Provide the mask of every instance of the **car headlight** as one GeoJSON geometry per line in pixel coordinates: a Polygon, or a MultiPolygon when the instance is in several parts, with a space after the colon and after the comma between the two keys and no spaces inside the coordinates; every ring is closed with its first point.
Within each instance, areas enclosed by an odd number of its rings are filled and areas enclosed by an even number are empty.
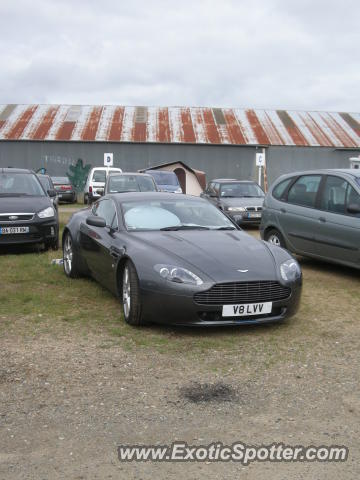
{"type": "Polygon", "coordinates": [[[37,213],[38,217],[41,218],[49,218],[54,216],[55,214],[54,209],[51,207],[49,207],[37,213]]]}
{"type": "Polygon", "coordinates": [[[225,207],[225,210],[231,212],[244,212],[247,210],[243,207],[225,207]]]}
{"type": "Polygon", "coordinates": [[[177,283],[182,283],[198,285],[198,286],[203,284],[203,280],[196,275],[192,272],[182,267],[167,265],[163,264],[159,264],[154,266],[154,268],[159,274],[163,279],[177,283]]]}
{"type": "Polygon", "coordinates": [[[282,279],[287,282],[293,282],[300,278],[301,276],[301,270],[299,265],[297,261],[293,259],[290,259],[280,265],[280,271],[282,279]]]}
{"type": "Polygon", "coordinates": [[[182,190],[180,187],[176,189],[174,193],[180,193],[180,194],[184,192],[182,190]]]}

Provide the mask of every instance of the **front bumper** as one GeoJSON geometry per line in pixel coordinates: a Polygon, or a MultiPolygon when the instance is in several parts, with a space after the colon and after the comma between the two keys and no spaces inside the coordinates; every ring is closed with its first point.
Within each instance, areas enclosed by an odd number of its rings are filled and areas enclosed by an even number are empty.
{"type": "Polygon", "coordinates": [[[190,294],[174,294],[151,290],[141,288],[141,294],[144,320],[149,322],[188,326],[222,326],[258,324],[282,321],[296,314],[299,306],[301,294],[301,284],[294,284],[291,288],[291,294],[286,300],[273,301],[272,312],[264,315],[243,317],[222,317],[222,309],[223,305],[203,305],[195,303],[194,298],[194,291],[190,294]]]}
{"type": "Polygon", "coordinates": [[[0,234],[0,246],[11,245],[46,243],[57,239],[59,228],[57,217],[51,217],[53,218],[43,219],[35,218],[29,221],[5,222],[0,222],[0,227],[29,227],[29,233],[13,234],[0,234]]]}
{"type": "Polygon", "coordinates": [[[248,225],[259,225],[261,222],[261,216],[256,218],[252,217],[248,217],[248,212],[244,212],[244,215],[237,213],[232,214],[228,212],[226,212],[229,217],[238,225],[240,225],[238,226],[250,224],[248,225]]]}

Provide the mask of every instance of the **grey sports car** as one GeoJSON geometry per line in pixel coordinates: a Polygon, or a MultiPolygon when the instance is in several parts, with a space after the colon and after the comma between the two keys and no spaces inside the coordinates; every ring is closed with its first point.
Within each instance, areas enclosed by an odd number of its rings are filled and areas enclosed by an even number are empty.
{"type": "Polygon", "coordinates": [[[63,233],[63,254],[65,274],[71,277],[89,274],[121,299],[125,321],[132,325],[139,325],[150,322],[205,326],[234,325],[280,321],[296,313],[300,301],[302,278],[300,267],[294,258],[284,249],[256,239],[244,232],[224,214],[206,200],[185,195],[177,196],[166,193],[137,193],[106,194],[90,208],[83,209],[72,216],[63,233]]]}

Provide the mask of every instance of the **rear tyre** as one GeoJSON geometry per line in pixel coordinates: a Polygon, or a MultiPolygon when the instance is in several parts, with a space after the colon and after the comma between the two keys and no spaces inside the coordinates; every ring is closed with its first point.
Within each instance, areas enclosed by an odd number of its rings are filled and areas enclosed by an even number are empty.
{"type": "Polygon", "coordinates": [[[127,323],[133,326],[139,326],[144,324],[141,313],[141,302],[138,277],[135,267],[132,262],[128,260],[125,264],[122,274],[121,295],[122,300],[123,312],[125,320],[127,323]]]}
{"type": "Polygon", "coordinates": [[[286,248],[286,246],[284,238],[280,232],[276,229],[271,229],[265,233],[264,238],[266,241],[274,245],[284,248],[286,248]]]}
{"type": "Polygon", "coordinates": [[[64,271],[67,276],[71,278],[76,278],[80,276],[80,271],[78,265],[78,261],[77,254],[74,248],[73,240],[70,232],[66,232],[63,242],[63,263],[64,271]]]}

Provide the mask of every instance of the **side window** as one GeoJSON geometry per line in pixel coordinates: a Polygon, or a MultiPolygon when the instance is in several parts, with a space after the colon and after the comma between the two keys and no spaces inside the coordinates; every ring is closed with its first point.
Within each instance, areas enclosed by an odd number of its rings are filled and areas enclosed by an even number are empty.
{"type": "Polygon", "coordinates": [[[214,185],[216,185],[212,182],[210,183],[209,184],[207,192],[210,195],[215,195],[214,185]]]}
{"type": "MultiPolygon", "coordinates": [[[[360,196],[350,184],[349,185],[347,190],[346,199],[346,207],[347,207],[351,206],[360,208],[360,196]]],[[[360,213],[353,213],[347,212],[348,214],[353,216],[360,217],[360,213]]]]}
{"type": "Polygon", "coordinates": [[[285,180],[284,180],[277,185],[273,190],[272,193],[273,197],[277,199],[281,199],[287,188],[293,179],[294,178],[289,178],[285,180]]]}
{"type": "Polygon", "coordinates": [[[219,183],[215,183],[214,186],[214,191],[217,197],[218,196],[219,196],[220,185],[219,183]]]}
{"type": "Polygon", "coordinates": [[[324,188],[321,197],[320,208],[323,210],[335,213],[345,214],[346,204],[346,196],[348,187],[350,187],[349,183],[345,180],[339,177],[333,176],[328,176],[325,181],[324,188]]]}
{"type": "Polygon", "coordinates": [[[116,229],[118,226],[117,216],[115,206],[112,200],[106,199],[105,199],[98,202],[98,206],[96,210],[96,215],[102,217],[106,220],[106,226],[109,227],[116,229]]]}
{"type": "Polygon", "coordinates": [[[321,175],[307,175],[299,178],[290,189],[288,193],[288,203],[300,205],[308,207],[315,207],[317,193],[318,191],[321,179],[321,175]]]}

